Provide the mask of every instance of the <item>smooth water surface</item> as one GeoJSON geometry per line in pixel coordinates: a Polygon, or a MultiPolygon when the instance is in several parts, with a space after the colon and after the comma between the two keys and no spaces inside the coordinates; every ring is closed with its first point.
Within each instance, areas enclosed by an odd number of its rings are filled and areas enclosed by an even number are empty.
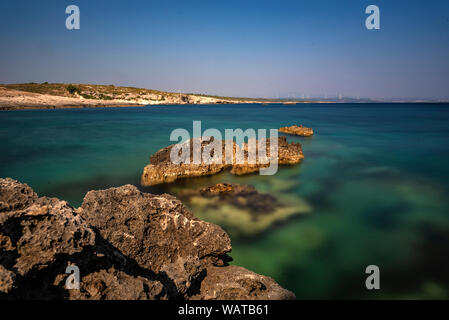
{"type": "MultiPolygon", "coordinates": [[[[258,105],[154,106],[135,108],[5,111],[0,113],[0,176],[13,178],[30,185],[39,195],[57,197],[68,201],[73,206],[80,206],[86,191],[128,184],[139,186],[140,175],[151,154],[170,144],[169,135],[174,128],[184,128],[192,132],[192,120],[201,120],[203,129],[248,128],[278,128],[285,125],[302,124],[313,128],[317,134],[310,138],[288,136],[289,141],[301,142],[306,159],[300,165],[281,167],[276,175],[271,177],[255,175],[236,177],[226,172],[210,177],[183,181],[167,186],[140,189],[151,193],[170,192],[221,182],[233,182],[253,185],[261,192],[267,192],[276,197],[295,199],[308,207],[308,211],[270,227],[255,236],[243,237],[231,233],[234,263],[273,278],[301,298],[449,298],[449,104],[306,104],[301,105],[258,105]],[[365,267],[376,264],[381,270],[381,291],[368,291],[365,287],[365,267]]],[[[207,220],[200,212],[193,212],[207,220]]]]}

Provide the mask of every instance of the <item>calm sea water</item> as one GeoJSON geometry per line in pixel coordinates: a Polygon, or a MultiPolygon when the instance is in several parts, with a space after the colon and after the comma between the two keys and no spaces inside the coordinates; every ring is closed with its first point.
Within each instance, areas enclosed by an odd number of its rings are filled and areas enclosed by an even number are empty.
{"type": "MultiPolygon", "coordinates": [[[[0,113],[0,176],[13,178],[29,184],[40,195],[52,196],[67,200],[72,206],[79,206],[86,191],[128,184],[139,186],[140,175],[151,154],[170,144],[169,135],[174,128],[185,128],[191,131],[193,120],[201,120],[204,129],[209,128],[274,128],[298,123],[314,128],[316,133],[311,139],[288,136],[288,140],[302,143],[306,159],[301,165],[282,167],[274,177],[251,176],[235,177],[226,172],[212,177],[189,180],[163,187],[141,189],[148,192],[177,192],[183,189],[227,181],[254,185],[259,191],[296,199],[310,208],[307,212],[271,227],[252,237],[232,236],[234,263],[273,278],[301,298],[449,298],[449,105],[370,104],[366,105],[346,104],[289,105],[157,106],[140,108],[86,109],[23,111],[5,111],[0,113]],[[365,267],[373,264],[379,266],[381,273],[381,291],[365,290],[365,267]]],[[[207,220],[207,213],[193,212],[207,220]]]]}

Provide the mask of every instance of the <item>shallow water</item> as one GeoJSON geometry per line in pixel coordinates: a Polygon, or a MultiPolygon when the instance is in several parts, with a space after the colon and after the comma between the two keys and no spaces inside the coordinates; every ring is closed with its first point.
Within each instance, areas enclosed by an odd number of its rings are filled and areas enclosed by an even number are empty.
{"type": "MultiPolygon", "coordinates": [[[[170,144],[169,135],[174,128],[192,129],[192,120],[201,120],[203,129],[248,128],[275,128],[298,123],[314,128],[316,134],[310,138],[287,136],[288,140],[302,143],[306,159],[299,165],[281,168],[274,177],[255,175],[236,177],[225,172],[215,176],[181,181],[167,186],[140,189],[152,193],[167,192],[176,193],[181,190],[221,182],[233,182],[253,185],[261,192],[267,192],[280,199],[292,199],[298,206],[298,214],[250,236],[228,230],[232,237],[234,263],[273,278],[301,298],[449,298],[449,193],[447,181],[449,177],[449,105],[422,104],[418,105],[404,104],[312,104],[308,105],[270,105],[156,106],[140,108],[86,109],[23,111],[5,111],[0,113],[0,176],[13,178],[28,184],[40,195],[52,196],[67,200],[74,206],[79,206],[86,192],[130,183],[139,186],[140,175],[151,154],[170,144]],[[381,291],[368,291],[365,287],[365,267],[372,264],[379,265],[381,273],[381,291]]],[[[211,212],[193,212],[203,219],[214,221],[211,212]]]]}

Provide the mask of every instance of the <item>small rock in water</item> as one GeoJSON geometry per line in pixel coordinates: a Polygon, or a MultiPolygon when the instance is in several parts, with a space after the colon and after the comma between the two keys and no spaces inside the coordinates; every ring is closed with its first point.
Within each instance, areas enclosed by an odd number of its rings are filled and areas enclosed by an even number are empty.
{"type": "Polygon", "coordinates": [[[292,125],[294,126],[287,127],[283,127],[279,129],[279,132],[287,133],[288,134],[300,136],[304,137],[308,137],[313,135],[314,134],[313,129],[305,127],[301,126],[303,125],[298,126],[296,125],[292,125]]]}

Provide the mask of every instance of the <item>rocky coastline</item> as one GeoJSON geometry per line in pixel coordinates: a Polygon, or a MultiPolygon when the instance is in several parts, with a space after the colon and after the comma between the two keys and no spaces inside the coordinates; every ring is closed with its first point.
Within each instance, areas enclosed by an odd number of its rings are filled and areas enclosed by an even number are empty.
{"type": "Polygon", "coordinates": [[[218,226],[198,219],[176,198],[168,194],[156,195],[141,192],[135,187],[130,185],[87,193],[80,208],[72,208],[64,201],[54,198],[40,197],[28,186],[12,179],[0,179],[0,299],[70,299],[74,300],[121,299],[129,300],[146,299],[166,300],[171,299],[295,299],[294,293],[280,287],[273,279],[256,274],[243,268],[227,264],[232,260],[228,254],[232,249],[229,236],[218,226]],[[67,269],[74,265],[81,271],[79,289],[66,289],[67,269]]]}
{"type": "Polygon", "coordinates": [[[125,87],[120,87],[111,85],[67,84],[56,83],[52,84],[45,83],[41,84],[35,83],[29,83],[27,84],[18,84],[0,85],[0,110],[54,109],[75,108],[96,108],[119,107],[142,107],[150,105],[172,105],[195,104],[253,104],[286,103],[281,101],[263,99],[241,98],[223,97],[206,95],[168,92],[139,88],[125,87]]]}

